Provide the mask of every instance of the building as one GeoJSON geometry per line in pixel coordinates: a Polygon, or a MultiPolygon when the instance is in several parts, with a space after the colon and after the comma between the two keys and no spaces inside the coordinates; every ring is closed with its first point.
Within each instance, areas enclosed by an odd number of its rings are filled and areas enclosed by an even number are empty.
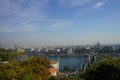
{"type": "Polygon", "coordinates": [[[73,52],[73,48],[72,47],[68,49],[68,53],[70,56],[73,52]]]}
{"type": "Polygon", "coordinates": [[[16,48],[16,51],[19,53],[24,53],[25,51],[25,49],[23,48],[18,47],[20,48],[16,48]]]}
{"type": "Polygon", "coordinates": [[[49,71],[51,75],[52,76],[57,76],[57,74],[59,70],[59,62],[54,60],[50,60],[50,62],[51,68],[50,66],[49,71]]]}
{"type": "Polygon", "coordinates": [[[57,70],[53,67],[51,67],[48,69],[52,77],[53,76],[57,76],[57,70]]]}

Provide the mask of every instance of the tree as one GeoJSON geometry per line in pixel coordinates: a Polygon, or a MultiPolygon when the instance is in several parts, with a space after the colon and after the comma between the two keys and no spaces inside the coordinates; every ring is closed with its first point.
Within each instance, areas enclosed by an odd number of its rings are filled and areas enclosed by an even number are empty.
{"type": "Polygon", "coordinates": [[[17,63],[15,62],[8,62],[8,63],[2,66],[0,66],[0,80],[18,80],[23,78],[25,76],[23,75],[25,72],[25,68],[24,68],[17,63]]]}
{"type": "Polygon", "coordinates": [[[114,58],[106,58],[106,59],[98,61],[96,64],[92,64],[91,66],[87,68],[85,72],[83,72],[81,76],[84,78],[86,79],[84,80],[120,80],[120,59],[114,58]]]}
{"type": "Polygon", "coordinates": [[[17,55],[18,55],[18,53],[11,50],[7,50],[3,48],[0,48],[0,60],[3,61],[8,61],[13,60],[14,56],[17,55]]]}
{"type": "Polygon", "coordinates": [[[10,61],[4,65],[0,65],[0,80],[48,80],[50,73],[49,75],[49,71],[48,69],[50,66],[49,60],[48,59],[44,59],[39,57],[34,57],[32,58],[31,58],[25,61],[20,62],[14,61],[10,61]]]}
{"type": "Polygon", "coordinates": [[[67,66],[64,66],[64,71],[66,71],[66,72],[70,71],[70,70],[69,66],[65,65],[67,66]]]}
{"type": "Polygon", "coordinates": [[[23,63],[20,64],[25,68],[26,68],[26,73],[31,73],[32,75],[35,79],[36,80],[48,80],[49,74],[50,76],[48,69],[50,67],[49,60],[38,57],[34,57],[30,59],[29,58],[26,62],[25,60],[23,63]]]}

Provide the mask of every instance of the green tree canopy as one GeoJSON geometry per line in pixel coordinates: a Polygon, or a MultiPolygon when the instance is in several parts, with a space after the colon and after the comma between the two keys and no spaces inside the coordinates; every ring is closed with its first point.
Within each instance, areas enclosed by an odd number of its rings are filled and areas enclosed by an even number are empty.
{"type": "Polygon", "coordinates": [[[85,72],[82,73],[82,77],[86,78],[84,79],[87,80],[120,80],[120,59],[116,58],[106,58],[106,59],[98,61],[96,64],[92,64],[91,66],[87,68],[85,72]]]}
{"type": "Polygon", "coordinates": [[[0,61],[8,61],[13,60],[14,56],[17,55],[18,55],[18,53],[14,51],[5,49],[4,48],[0,48],[0,61]]]}
{"type": "Polygon", "coordinates": [[[11,63],[10,60],[7,64],[3,65],[0,65],[0,80],[48,80],[50,74],[48,70],[48,69],[50,66],[49,60],[48,59],[44,59],[39,57],[35,57],[31,58],[25,61],[19,62],[14,61],[14,62],[12,61],[11,63]]]}

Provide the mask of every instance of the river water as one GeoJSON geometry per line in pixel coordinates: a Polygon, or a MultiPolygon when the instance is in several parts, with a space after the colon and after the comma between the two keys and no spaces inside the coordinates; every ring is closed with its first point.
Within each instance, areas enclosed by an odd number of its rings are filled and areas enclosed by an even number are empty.
{"type": "MultiPolygon", "coordinates": [[[[59,69],[62,70],[64,69],[64,66],[68,66],[71,70],[75,69],[80,68],[81,64],[83,60],[83,57],[81,56],[41,56],[39,57],[48,58],[50,60],[54,60],[59,61],[59,69]]],[[[29,58],[33,57],[32,55],[31,57],[25,56],[16,56],[14,59],[19,61],[23,61],[29,58]]]]}
{"type": "MultiPolygon", "coordinates": [[[[64,69],[64,66],[68,66],[71,70],[79,68],[81,68],[81,64],[83,64],[85,58],[81,55],[77,56],[39,56],[45,58],[46,57],[50,60],[54,60],[59,61],[59,69],[62,70],[64,69]]],[[[20,55],[19,57],[16,57],[15,60],[18,60],[23,61],[29,58],[26,56],[22,56],[20,59],[20,55]]],[[[109,55],[103,55],[103,57],[107,56],[111,56],[109,55]]],[[[112,54],[112,56],[113,56],[113,55],[112,54]]],[[[120,55],[119,56],[120,58],[120,55]]],[[[117,57],[118,57],[118,56],[117,55],[117,57]]]]}
{"type": "Polygon", "coordinates": [[[73,69],[80,68],[81,64],[83,59],[82,56],[65,56],[61,57],[57,56],[59,57],[53,56],[48,56],[48,59],[52,60],[56,60],[59,61],[59,66],[60,70],[63,70],[64,68],[64,66],[68,66],[71,70],[73,69]]]}

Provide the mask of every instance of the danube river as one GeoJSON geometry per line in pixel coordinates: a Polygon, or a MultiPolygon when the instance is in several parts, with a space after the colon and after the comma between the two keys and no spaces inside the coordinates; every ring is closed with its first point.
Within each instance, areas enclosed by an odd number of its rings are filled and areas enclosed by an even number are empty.
{"type": "MultiPolygon", "coordinates": [[[[43,56],[38,55],[41,57],[45,58],[46,57],[50,60],[54,60],[59,61],[59,66],[60,70],[63,70],[64,68],[64,66],[68,66],[71,70],[79,68],[81,68],[81,63],[83,65],[85,60],[86,63],[85,56],[86,55],[82,56],[84,55],[72,56],[47,56],[43,55],[43,56]]],[[[31,57],[26,56],[20,56],[22,57],[18,56],[18,58],[16,55],[15,60],[19,60],[22,61],[27,59],[31,57]]],[[[120,53],[119,55],[117,54],[112,55],[108,54],[105,54],[101,55],[95,55],[98,56],[107,57],[107,56],[111,57],[109,56],[120,57],[120,53]]],[[[88,57],[87,59],[89,60],[88,57]]],[[[34,56],[30,56],[32,57],[34,56]]],[[[88,56],[88,55],[87,54],[87,56],[88,56]]],[[[88,61],[87,60],[87,62],[88,62],[88,61]]]]}
{"type": "MultiPolygon", "coordinates": [[[[64,66],[68,66],[72,70],[73,69],[81,68],[81,64],[84,64],[84,62],[86,58],[85,58],[85,56],[82,55],[78,55],[78,56],[48,56],[47,58],[51,60],[56,60],[59,61],[59,68],[60,68],[60,70],[63,70],[64,69],[64,66]]],[[[109,57],[120,57],[120,54],[113,54],[112,56],[111,54],[102,54],[102,55],[96,55],[96,56],[94,56],[95,59],[94,60],[96,61],[97,57],[100,56],[100,57],[106,57],[109,56],[109,57]]],[[[87,57],[87,60],[89,60],[88,57],[87,57]]],[[[89,56],[87,55],[87,56],[89,56]]],[[[92,58],[92,57],[91,57],[92,58]]],[[[89,61],[88,62],[89,62],[89,61]]]]}
{"type": "MultiPolygon", "coordinates": [[[[62,70],[64,69],[64,66],[68,66],[71,70],[76,69],[81,67],[81,63],[83,62],[83,58],[85,57],[82,56],[41,56],[39,57],[48,58],[50,60],[54,60],[59,61],[59,69],[62,70]]],[[[32,57],[34,56],[29,56],[28,58],[27,54],[26,56],[17,56],[13,59],[20,61],[23,61],[27,59],[32,57]]]]}
{"type": "Polygon", "coordinates": [[[61,57],[57,56],[59,57],[53,56],[48,56],[48,59],[52,60],[56,60],[59,61],[59,66],[60,70],[63,70],[64,68],[64,66],[68,66],[71,70],[73,69],[80,68],[81,64],[83,59],[82,56],[65,56],[61,57]]]}

